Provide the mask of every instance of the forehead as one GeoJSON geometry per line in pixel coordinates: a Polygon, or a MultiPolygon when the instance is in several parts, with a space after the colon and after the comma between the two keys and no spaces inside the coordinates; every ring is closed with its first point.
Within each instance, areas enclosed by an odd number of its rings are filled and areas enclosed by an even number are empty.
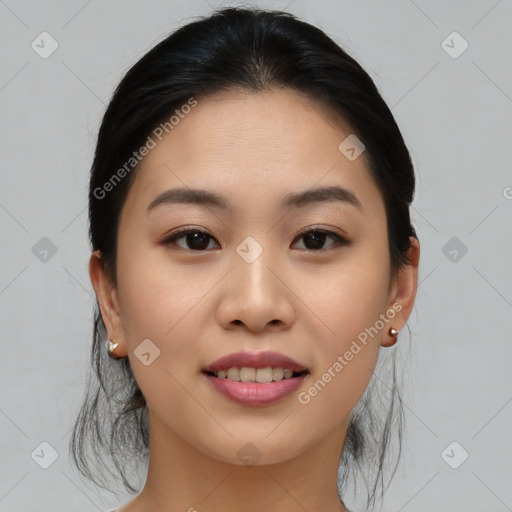
{"type": "Polygon", "coordinates": [[[274,89],[266,92],[228,91],[197,99],[197,103],[188,114],[182,114],[172,130],[164,134],[140,164],[125,203],[129,210],[146,208],[155,196],[169,188],[184,187],[207,189],[230,197],[230,203],[236,208],[243,208],[248,200],[257,199],[261,208],[265,203],[277,205],[289,192],[337,184],[356,193],[370,215],[379,206],[380,194],[371,177],[364,154],[350,162],[337,147],[352,132],[323,106],[293,91],[274,89]]]}

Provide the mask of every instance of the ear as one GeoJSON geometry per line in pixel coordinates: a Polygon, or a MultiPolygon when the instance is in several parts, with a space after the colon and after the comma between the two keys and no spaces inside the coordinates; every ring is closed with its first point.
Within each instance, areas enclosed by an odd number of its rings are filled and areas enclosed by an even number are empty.
{"type": "Polygon", "coordinates": [[[107,331],[108,338],[120,344],[116,352],[116,356],[123,357],[127,355],[125,333],[121,318],[119,302],[116,287],[107,276],[105,270],[100,251],[99,250],[92,252],[89,263],[89,275],[99,303],[101,315],[107,331]]]}
{"type": "MultiPolygon", "coordinates": [[[[388,308],[392,308],[395,303],[394,308],[397,312],[394,318],[389,325],[400,331],[403,329],[411,313],[414,305],[418,283],[418,270],[420,254],[420,245],[418,240],[414,237],[410,237],[410,247],[407,254],[408,264],[398,271],[391,285],[392,290],[390,294],[390,298],[388,308]],[[401,308],[398,312],[397,304],[401,304],[401,308]]],[[[390,337],[386,332],[383,337],[383,342],[390,337]]]]}

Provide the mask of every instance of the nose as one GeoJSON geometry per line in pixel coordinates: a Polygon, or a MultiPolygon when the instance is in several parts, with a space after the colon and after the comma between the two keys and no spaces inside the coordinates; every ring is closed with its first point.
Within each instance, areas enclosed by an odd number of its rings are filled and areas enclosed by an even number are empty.
{"type": "Polygon", "coordinates": [[[218,308],[217,315],[219,324],[226,330],[245,328],[259,333],[267,329],[276,330],[281,330],[289,328],[295,320],[296,312],[294,306],[295,295],[289,287],[283,266],[278,263],[272,253],[271,249],[267,248],[253,261],[249,263],[235,253],[233,259],[233,268],[223,281],[221,292],[222,296],[218,308]]]}

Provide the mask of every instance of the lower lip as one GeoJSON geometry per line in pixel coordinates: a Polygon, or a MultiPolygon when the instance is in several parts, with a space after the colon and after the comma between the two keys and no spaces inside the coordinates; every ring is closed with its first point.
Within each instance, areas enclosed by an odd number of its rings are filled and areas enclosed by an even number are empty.
{"type": "Polygon", "coordinates": [[[205,373],[201,373],[214,387],[217,391],[226,397],[234,401],[245,405],[258,406],[271,404],[283,399],[298,389],[309,374],[308,373],[295,377],[284,379],[280,381],[274,381],[266,383],[234,381],[227,379],[221,379],[205,373]]]}

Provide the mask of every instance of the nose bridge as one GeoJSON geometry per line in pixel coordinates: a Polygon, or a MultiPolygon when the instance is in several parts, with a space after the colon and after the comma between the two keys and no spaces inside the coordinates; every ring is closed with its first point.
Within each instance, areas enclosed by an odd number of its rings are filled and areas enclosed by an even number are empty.
{"type": "Polygon", "coordinates": [[[272,247],[269,236],[264,240],[261,236],[258,240],[252,236],[248,236],[235,248],[236,255],[234,258],[235,270],[235,279],[239,280],[239,285],[242,291],[245,289],[250,295],[251,299],[255,302],[262,300],[270,300],[270,297],[278,293],[278,283],[274,274],[270,269],[273,268],[278,269],[277,247],[272,247]]]}
{"type": "Polygon", "coordinates": [[[270,238],[257,240],[254,236],[248,236],[236,247],[233,256],[233,267],[229,281],[225,287],[219,312],[221,321],[225,327],[231,323],[243,323],[248,327],[254,330],[259,330],[269,323],[278,323],[288,324],[293,320],[294,310],[291,292],[286,288],[284,277],[278,278],[282,266],[278,256],[279,248],[270,244],[270,238]]]}

